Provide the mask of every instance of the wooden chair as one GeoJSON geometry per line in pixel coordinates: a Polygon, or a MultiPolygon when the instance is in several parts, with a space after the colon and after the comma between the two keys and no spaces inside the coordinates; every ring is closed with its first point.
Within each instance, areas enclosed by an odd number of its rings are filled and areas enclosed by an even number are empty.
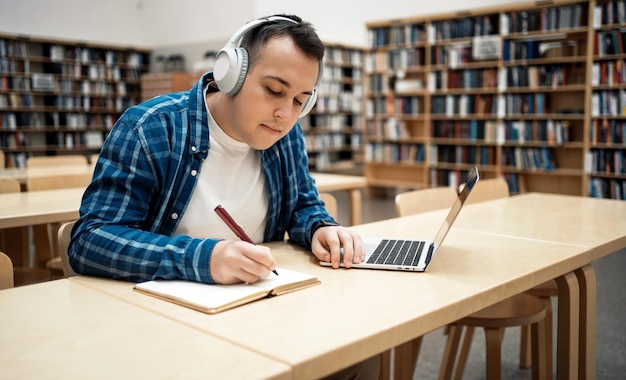
{"type": "Polygon", "coordinates": [[[394,200],[397,215],[402,216],[432,211],[451,207],[455,200],[458,194],[452,187],[434,187],[403,192],[396,195],[394,200]]]}
{"type": "MultiPolygon", "coordinates": [[[[552,309],[551,297],[558,296],[558,290],[556,281],[550,280],[528,291],[527,293],[538,297],[545,303],[546,311],[545,341],[547,354],[546,365],[551,374],[552,365],[552,309]]],[[[466,202],[468,204],[508,197],[510,193],[509,192],[508,184],[502,176],[495,178],[482,179],[476,183],[472,192],[466,202]]],[[[527,368],[531,366],[531,328],[528,324],[521,327],[520,352],[519,364],[520,368],[527,368]]]]}
{"type": "MultiPolygon", "coordinates": [[[[487,342],[487,359],[488,374],[493,377],[501,372],[500,356],[501,346],[501,339],[493,340],[494,331],[501,337],[503,333],[503,328],[511,326],[520,326],[520,323],[534,326],[537,333],[542,330],[546,312],[544,303],[535,297],[519,294],[453,323],[449,326],[448,337],[445,351],[441,366],[440,378],[447,379],[453,375],[460,337],[464,326],[468,326],[465,340],[457,367],[456,379],[461,377],[467,358],[474,328],[479,326],[483,327],[490,338],[487,342]]],[[[431,211],[450,207],[457,196],[456,190],[448,187],[439,187],[411,191],[398,194],[395,199],[396,209],[398,216],[410,215],[411,213],[431,211]]],[[[396,377],[403,376],[412,376],[418,359],[422,337],[394,349],[396,358],[394,362],[396,377]]],[[[535,367],[543,368],[543,359],[545,355],[541,349],[541,343],[536,337],[535,358],[539,364],[535,367]]],[[[383,366],[387,365],[383,354],[383,366]]],[[[475,187],[468,200],[474,195],[475,187]]],[[[477,182],[476,186],[482,181],[477,182]]]]}
{"type": "MultiPolygon", "coordinates": [[[[46,267],[52,272],[55,277],[62,276],[63,268],[60,256],[56,252],[58,245],[56,232],[59,226],[59,222],[48,225],[37,225],[33,227],[33,234],[38,257],[44,262],[46,267]]],[[[27,191],[48,190],[61,189],[75,187],[87,187],[91,181],[92,175],[87,173],[80,174],[56,175],[31,177],[27,179],[27,191]]]]}
{"type": "MultiPolygon", "coordinates": [[[[29,240],[30,233],[28,227],[16,227],[14,228],[0,229],[0,250],[13,253],[22,257],[28,257],[30,241],[29,240]],[[10,241],[6,236],[11,236],[10,241]]],[[[28,263],[25,263],[20,260],[13,265],[12,283],[16,286],[27,285],[33,283],[47,281],[51,280],[51,276],[49,271],[41,268],[32,268],[28,267],[28,263]]],[[[0,181],[0,193],[17,193],[21,191],[21,185],[16,179],[8,178],[2,178],[0,181]]]]}
{"type": "Polygon", "coordinates": [[[26,159],[26,164],[27,168],[36,167],[54,166],[67,165],[87,165],[88,163],[87,157],[83,155],[62,155],[58,156],[32,156],[26,159]]]}
{"type": "Polygon", "coordinates": [[[0,252],[0,290],[11,288],[14,286],[14,282],[13,265],[11,260],[9,256],[2,252],[0,252]]]}
{"type": "Polygon", "coordinates": [[[68,251],[71,238],[72,231],[75,221],[74,221],[64,223],[59,227],[58,232],[58,240],[59,244],[58,251],[61,259],[63,272],[64,277],[69,277],[77,275],[74,271],[69,263],[68,251]]]}
{"type": "Polygon", "coordinates": [[[11,178],[0,178],[0,193],[16,193],[21,191],[21,186],[19,181],[15,179],[11,178]]]}
{"type": "Polygon", "coordinates": [[[4,169],[6,166],[6,159],[5,154],[1,149],[0,152],[0,169],[4,169]]]}
{"type": "Polygon", "coordinates": [[[319,194],[321,200],[324,201],[326,209],[331,216],[336,219],[338,218],[338,208],[336,199],[333,195],[329,193],[322,192],[319,194]]]}

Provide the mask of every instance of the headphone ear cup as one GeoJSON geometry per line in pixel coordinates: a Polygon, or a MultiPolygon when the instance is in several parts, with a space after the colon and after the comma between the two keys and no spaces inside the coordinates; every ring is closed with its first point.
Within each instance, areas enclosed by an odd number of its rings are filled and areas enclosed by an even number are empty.
{"type": "Polygon", "coordinates": [[[306,103],[304,105],[300,115],[299,118],[301,118],[305,116],[312,110],[315,105],[317,98],[317,85],[316,85],[313,90],[311,95],[308,99],[306,103]]]}
{"type": "Polygon", "coordinates": [[[231,96],[235,95],[241,88],[245,80],[248,68],[248,55],[245,48],[238,48],[226,47],[217,53],[213,72],[215,81],[221,92],[231,96]]]}

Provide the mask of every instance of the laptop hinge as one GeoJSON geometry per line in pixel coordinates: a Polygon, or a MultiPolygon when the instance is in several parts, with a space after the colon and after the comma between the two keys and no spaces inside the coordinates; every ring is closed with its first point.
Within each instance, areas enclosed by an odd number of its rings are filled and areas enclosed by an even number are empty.
{"type": "Polygon", "coordinates": [[[431,243],[429,246],[427,256],[425,262],[425,266],[428,266],[433,254],[435,246],[434,247],[434,243],[431,243]]]}

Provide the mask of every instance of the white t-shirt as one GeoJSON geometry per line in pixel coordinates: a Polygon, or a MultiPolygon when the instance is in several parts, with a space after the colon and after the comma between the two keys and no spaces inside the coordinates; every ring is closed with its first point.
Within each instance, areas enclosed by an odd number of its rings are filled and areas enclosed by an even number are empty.
{"type": "Polygon", "coordinates": [[[208,116],[209,121],[210,147],[207,157],[201,167],[197,184],[187,209],[175,233],[200,238],[212,238],[239,239],[219,217],[214,211],[215,207],[221,204],[251,238],[254,242],[259,243],[263,241],[268,209],[268,198],[266,192],[265,180],[261,167],[261,156],[260,151],[253,149],[246,144],[235,140],[228,136],[217,124],[209,111],[208,116]]]}

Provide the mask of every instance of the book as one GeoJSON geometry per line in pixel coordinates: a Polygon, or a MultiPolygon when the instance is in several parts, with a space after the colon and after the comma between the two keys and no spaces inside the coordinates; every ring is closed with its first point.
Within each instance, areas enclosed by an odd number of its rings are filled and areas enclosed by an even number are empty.
{"type": "Polygon", "coordinates": [[[280,267],[278,276],[271,272],[268,277],[253,284],[247,284],[215,285],[183,280],[153,280],[135,284],[133,290],[209,314],[214,314],[264,298],[282,295],[317,285],[321,282],[316,276],[280,267]]]}

